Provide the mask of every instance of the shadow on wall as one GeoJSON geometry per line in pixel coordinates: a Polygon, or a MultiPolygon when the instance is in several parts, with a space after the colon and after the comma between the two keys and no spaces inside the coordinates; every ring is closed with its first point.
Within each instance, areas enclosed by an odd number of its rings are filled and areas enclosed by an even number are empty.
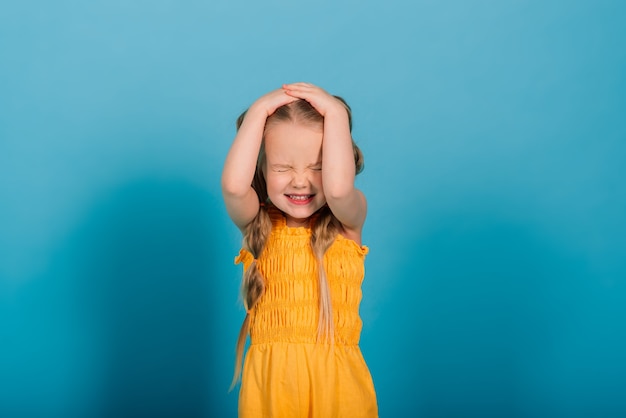
{"type": "MultiPolygon", "coordinates": [[[[584,301],[587,290],[584,263],[568,254],[563,244],[543,237],[539,226],[509,221],[495,213],[453,214],[426,222],[428,229],[414,236],[406,246],[417,256],[398,270],[404,274],[398,286],[397,298],[381,316],[380,322],[392,324],[382,337],[387,342],[387,367],[397,372],[377,374],[381,407],[389,416],[468,417],[487,417],[568,416],[570,405],[564,396],[573,394],[554,389],[565,384],[563,367],[559,363],[559,348],[565,327],[579,320],[580,313],[577,307],[584,301]]],[[[594,402],[595,394],[586,393],[590,407],[602,405],[594,402]]],[[[599,365],[609,369],[611,364],[599,365]]]]}
{"type": "Polygon", "coordinates": [[[92,212],[83,233],[79,274],[81,289],[78,295],[81,312],[89,313],[88,323],[94,326],[94,338],[97,343],[101,383],[93,406],[99,412],[91,411],[90,416],[115,417],[211,417],[217,406],[211,394],[224,392],[223,388],[215,389],[211,377],[217,363],[213,354],[217,326],[214,311],[219,293],[210,288],[216,274],[214,267],[220,226],[211,224],[212,198],[206,191],[183,181],[143,180],[119,188],[92,212]]]}

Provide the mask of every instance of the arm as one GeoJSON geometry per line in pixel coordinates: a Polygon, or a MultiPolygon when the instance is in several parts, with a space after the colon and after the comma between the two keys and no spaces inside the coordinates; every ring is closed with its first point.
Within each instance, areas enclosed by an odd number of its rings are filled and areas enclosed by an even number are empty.
{"type": "Polygon", "coordinates": [[[223,196],[228,214],[235,224],[242,230],[254,219],[259,209],[259,202],[257,194],[251,185],[256,169],[257,160],[261,145],[265,124],[268,116],[272,114],[278,107],[290,103],[296,99],[285,94],[283,88],[271,92],[261,97],[249,108],[227,155],[222,173],[221,183],[223,196]]]}
{"type": "Polygon", "coordinates": [[[344,105],[337,99],[320,88],[304,83],[297,83],[284,86],[286,93],[294,97],[307,100],[324,118],[324,129],[322,147],[322,179],[325,197],[329,206],[333,213],[341,223],[348,236],[360,242],[361,230],[365,220],[367,209],[366,199],[362,192],[354,187],[355,175],[355,168],[354,155],[347,111],[344,105]]]}

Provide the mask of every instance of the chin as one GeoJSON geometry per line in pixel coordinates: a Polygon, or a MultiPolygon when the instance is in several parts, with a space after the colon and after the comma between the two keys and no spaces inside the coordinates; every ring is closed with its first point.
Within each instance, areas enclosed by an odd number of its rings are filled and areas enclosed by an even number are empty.
{"type": "Polygon", "coordinates": [[[294,210],[292,208],[288,208],[288,210],[283,211],[291,217],[297,219],[306,219],[310,217],[317,211],[312,208],[308,209],[303,208],[294,210]]]}
{"type": "Polygon", "coordinates": [[[276,205],[280,210],[290,217],[296,219],[305,219],[309,218],[319,210],[325,204],[317,205],[309,205],[301,207],[295,207],[287,203],[288,204],[276,205]]]}

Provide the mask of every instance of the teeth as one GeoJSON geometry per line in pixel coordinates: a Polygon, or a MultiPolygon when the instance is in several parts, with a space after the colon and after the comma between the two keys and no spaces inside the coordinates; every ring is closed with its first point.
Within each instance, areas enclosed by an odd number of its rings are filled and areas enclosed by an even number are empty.
{"type": "Polygon", "coordinates": [[[304,201],[308,199],[309,199],[310,195],[288,195],[290,199],[295,200],[304,201]]]}

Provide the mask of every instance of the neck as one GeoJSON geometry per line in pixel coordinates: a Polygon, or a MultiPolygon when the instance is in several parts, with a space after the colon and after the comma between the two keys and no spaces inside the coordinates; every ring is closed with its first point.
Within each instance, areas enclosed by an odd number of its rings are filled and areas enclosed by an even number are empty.
{"type": "Polygon", "coordinates": [[[287,217],[286,222],[287,226],[290,227],[299,227],[308,226],[311,218],[299,219],[288,217],[287,217]]]}

